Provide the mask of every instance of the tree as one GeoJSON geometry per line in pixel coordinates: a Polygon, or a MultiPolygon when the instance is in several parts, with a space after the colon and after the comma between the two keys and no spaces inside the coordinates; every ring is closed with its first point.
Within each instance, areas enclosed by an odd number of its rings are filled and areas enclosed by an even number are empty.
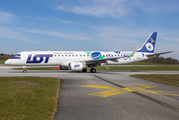
{"type": "Polygon", "coordinates": [[[155,58],[147,59],[149,60],[142,61],[140,62],[154,63],[167,64],[179,64],[179,61],[176,59],[170,58],[156,57],[155,58]]]}

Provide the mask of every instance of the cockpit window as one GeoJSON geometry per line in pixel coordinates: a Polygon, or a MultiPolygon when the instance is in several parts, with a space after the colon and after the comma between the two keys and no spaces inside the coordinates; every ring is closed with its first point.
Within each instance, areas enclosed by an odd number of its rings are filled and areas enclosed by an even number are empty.
{"type": "Polygon", "coordinates": [[[15,54],[14,57],[21,57],[21,54],[15,54]]]}

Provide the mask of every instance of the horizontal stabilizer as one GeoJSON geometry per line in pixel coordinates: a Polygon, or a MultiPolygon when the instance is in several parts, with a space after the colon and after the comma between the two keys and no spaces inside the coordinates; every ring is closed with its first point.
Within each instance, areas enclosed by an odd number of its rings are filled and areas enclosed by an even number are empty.
{"type": "Polygon", "coordinates": [[[170,51],[166,52],[158,53],[147,55],[148,57],[152,56],[156,56],[157,57],[162,54],[172,53],[174,51],[170,51]]]}

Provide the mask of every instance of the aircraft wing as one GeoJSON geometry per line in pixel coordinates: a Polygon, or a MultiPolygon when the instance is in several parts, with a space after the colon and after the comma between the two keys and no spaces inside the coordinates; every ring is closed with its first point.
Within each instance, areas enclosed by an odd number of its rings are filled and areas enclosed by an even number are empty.
{"type": "Polygon", "coordinates": [[[117,59],[128,57],[133,57],[133,56],[137,50],[139,48],[137,47],[130,55],[118,57],[106,58],[100,59],[86,60],[83,62],[88,63],[104,63],[108,60],[116,62],[115,61],[117,62],[117,59]]]}
{"type": "Polygon", "coordinates": [[[116,57],[110,58],[96,59],[90,60],[85,60],[85,62],[99,62],[102,61],[100,62],[108,60],[114,61],[121,58],[127,57],[129,56],[124,56],[120,57],[116,57]]]}
{"type": "Polygon", "coordinates": [[[124,57],[120,57],[106,58],[101,59],[87,60],[82,61],[85,62],[87,64],[93,64],[106,63],[108,59],[109,60],[114,62],[118,62],[117,59],[124,58],[125,57],[129,57],[127,56],[122,56],[124,57]]]}
{"type": "Polygon", "coordinates": [[[165,54],[173,52],[174,51],[170,51],[166,52],[158,53],[147,55],[149,57],[156,56],[157,57],[162,54],[165,54]]]}

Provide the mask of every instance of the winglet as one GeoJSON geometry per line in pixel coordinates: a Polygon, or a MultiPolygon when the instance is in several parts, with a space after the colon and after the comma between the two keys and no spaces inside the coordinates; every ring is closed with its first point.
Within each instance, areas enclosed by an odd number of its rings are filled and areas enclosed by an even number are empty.
{"type": "Polygon", "coordinates": [[[133,57],[134,53],[135,54],[139,47],[137,47],[129,56],[129,57],[133,57]]]}

